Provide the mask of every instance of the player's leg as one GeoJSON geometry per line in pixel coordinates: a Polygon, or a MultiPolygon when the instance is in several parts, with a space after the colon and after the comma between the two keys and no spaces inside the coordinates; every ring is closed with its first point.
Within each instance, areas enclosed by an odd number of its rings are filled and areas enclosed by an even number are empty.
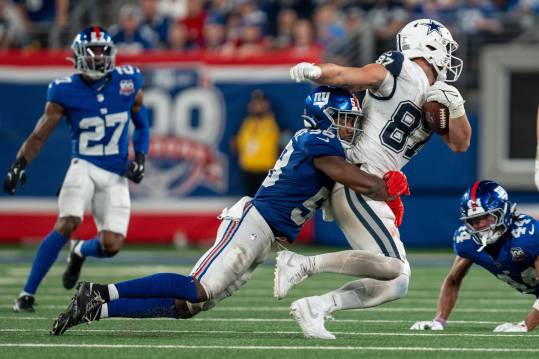
{"type": "Polygon", "coordinates": [[[93,185],[88,176],[87,168],[84,164],[74,158],[66,175],[60,192],[59,201],[59,217],[53,229],[43,240],[38,248],[31,270],[23,289],[13,308],[14,311],[33,311],[34,296],[41,282],[57,258],[61,250],[72,234],[82,221],[84,210],[93,192],[93,185]]]}
{"type": "Polygon", "coordinates": [[[84,241],[72,241],[72,244],[67,267],[63,277],[64,286],[69,289],[73,287],[79,279],[82,266],[86,257],[90,256],[102,258],[114,256],[122,247],[128,227],[130,211],[130,200],[128,188],[127,179],[116,174],[104,170],[95,166],[91,165],[91,174],[92,178],[96,184],[96,189],[92,201],[92,210],[95,222],[98,229],[98,235],[92,239],[84,241]]]}
{"type": "MultiPolygon", "coordinates": [[[[410,272],[404,248],[400,240],[398,231],[394,223],[394,215],[384,202],[374,201],[339,185],[334,190],[332,194],[332,211],[336,221],[353,249],[372,253],[373,258],[390,258],[386,262],[377,260],[369,261],[362,266],[362,270],[374,272],[381,271],[373,278],[366,278],[349,283],[343,287],[320,296],[309,297],[298,300],[291,305],[292,313],[308,337],[330,338],[333,336],[325,329],[323,318],[327,316],[332,312],[341,309],[360,308],[379,304],[402,297],[407,293],[410,272]]],[[[323,255],[317,258],[317,267],[324,268],[338,269],[338,261],[345,261],[349,255],[348,250],[335,254],[323,255]]]]}

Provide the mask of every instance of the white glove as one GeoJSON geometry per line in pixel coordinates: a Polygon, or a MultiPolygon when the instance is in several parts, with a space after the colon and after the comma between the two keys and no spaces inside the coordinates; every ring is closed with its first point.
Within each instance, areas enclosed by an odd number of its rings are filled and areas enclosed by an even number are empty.
{"type": "Polygon", "coordinates": [[[504,323],[497,326],[493,331],[496,332],[525,332],[529,331],[524,321],[517,323],[504,323]]]}
{"type": "Polygon", "coordinates": [[[290,77],[297,82],[302,82],[306,80],[314,80],[318,79],[321,75],[321,68],[317,66],[312,63],[302,62],[297,64],[290,69],[290,77]]]}
{"type": "Polygon", "coordinates": [[[449,111],[449,118],[457,118],[463,116],[465,113],[464,105],[465,101],[458,90],[454,87],[442,81],[437,81],[430,87],[427,93],[427,97],[426,102],[430,102],[432,101],[440,103],[448,107],[449,111]]]}
{"type": "Polygon", "coordinates": [[[441,322],[434,320],[430,321],[419,321],[415,323],[411,326],[410,330],[436,330],[441,331],[439,330],[444,330],[444,326],[441,322]]]}

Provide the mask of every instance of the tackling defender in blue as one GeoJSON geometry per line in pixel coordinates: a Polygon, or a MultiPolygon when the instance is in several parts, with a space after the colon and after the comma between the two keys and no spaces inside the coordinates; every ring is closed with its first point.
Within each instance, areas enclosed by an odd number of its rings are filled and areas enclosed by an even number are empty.
{"type": "Polygon", "coordinates": [[[130,201],[127,178],[139,184],[143,177],[145,156],[148,150],[150,133],[142,93],[142,76],[138,68],[131,66],[114,67],[116,50],[109,34],[102,27],[88,27],[76,36],[72,45],[74,66],[78,72],[70,77],[58,78],[50,83],[44,112],[33,131],[23,144],[5,179],[4,190],[13,195],[18,184],[24,185],[26,178],[26,166],[36,158],[46,140],[62,119],[66,119],[71,131],[71,162],[59,194],[59,216],[53,230],[44,238],[39,247],[29,276],[13,308],[17,312],[34,312],[34,297],[40,283],[58,256],[59,252],[82,221],[85,207],[90,206],[99,233],[93,240],[72,242],[68,265],[63,277],[63,284],[66,289],[72,289],[79,277],[81,268],[86,256],[103,257],[112,257],[120,250],[127,231],[130,213],[130,201]],[[135,126],[133,137],[135,160],[128,164],[128,125],[131,120],[135,126]]]}
{"type": "MultiPolygon", "coordinates": [[[[163,273],[119,283],[106,285],[83,282],[79,285],[78,290],[67,310],[54,322],[51,334],[61,336],[68,328],[81,323],[111,317],[132,317],[141,318],[152,317],[189,318],[204,310],[212,308],[220,301],[231,295],[248,281],[256,267],[266,259],[275,240],[293,242],[302,226],[327,199],[335,181],[341,182],[353,190],[379,200],[393,199],[409,190],[406,179],[402,172],[394,171],[384,179],[368,174],[345,161],[345,152],[343,146],[353,145],[357,139],[363,119],[357,98],[347,90],[326,86],[322,86],[312,91],[306,99],[304,117],[306,128],[296,132],[267,176],[254,198],[244,197],[229,209],[225,209],[219,217],[222,221],[217,234],[215,243],[199,260],[189,276],[170,273],[163,273]]],[[[372,253],[368,259],[381,260],[379,256],[372,253]]]]}
{"type": "Polygon", "coordinates": [[[504,188],[495,182],[486,180],[475,182],[473,186],[465,192],[461,200],[460,209],[464,225],[457,229],[454,235],[454,250],[457,255],[452,268],[443,283],[439,298],[436,318],[431,321],[416,322],[410,329],[415,330],[443,330],[447,320],[456,302],[460,286],[469,269],[474,263],[486,269],[499,279],[505,282],[515,289],[523,293],[534,295],[537,299],[525,320],[519,323],[504,323],[497,326],[494,332],[525,332],[533,330],[539,323],[539,222],[530,216],[515,213],[516,205],[511,203],[504,188]]]}

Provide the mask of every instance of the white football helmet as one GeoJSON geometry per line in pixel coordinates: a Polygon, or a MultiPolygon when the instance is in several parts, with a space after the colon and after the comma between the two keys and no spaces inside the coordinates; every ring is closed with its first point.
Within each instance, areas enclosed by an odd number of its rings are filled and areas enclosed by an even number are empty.
{"type": "Polygon", "coordinates": [[[437,81],[453,82],[457,80],[461,73],[463,65],[463,61],[459,58],[451,54],[458,49],[458,43],[453,39],[451,34],[447,28],[441,23],[431,19],[420,19],[411,22],[404,26],[396,36],[397,46],[397,50],[402,52],[406,58],[410,59],[419,58],[424,58],[434,67],[437,72],[437,81]]]}

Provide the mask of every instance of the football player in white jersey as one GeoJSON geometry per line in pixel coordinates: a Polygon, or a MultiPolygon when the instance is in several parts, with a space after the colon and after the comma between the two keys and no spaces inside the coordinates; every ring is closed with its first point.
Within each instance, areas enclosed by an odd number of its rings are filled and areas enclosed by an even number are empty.
{"type": "MultiPolygon", "coordinates": [[[[450,115],[449,132],[441,137],[453,152],[465,152],[470,144],[471,130],[463,105],[464,101],[458,90],[446,82],[457,81],[462,69],[462,60],[452,55],[458,46],[447,29],[439,22],[427,18],[410,22],[397,35],[397,51],[389,51],[380,56],[376,62],[359,68],[325,64],[299,63],[290,69],[290,76],[297,81],[313,80],[317,83],[351,87],[357,90],[365,90],[363,132],[356,145],[347,151],[347,159],[371,174],[381,175],[391,170],[399,170],[417,153],[433,134],[422,125],[422,105],[428,101],[436,101],[448,107],[450,115]]],[[[324,318],[336,310],[370,307],[401,298],[407,293],[410,271],[405,252],[398,230],[404,210],[400,197],[388,202],[374,201],[336,183],[330,199],[330,212],[348,240],[353,250],[312,256],[304,256],[288,251],[281,251],[277,258],[275,277],[274,295],[279,299],[284,297],[292,287],[311,275],[322,272],[340,273],[365,277],[323,295],[303,298],[292,303],[291,312],[301,327],[306,337],[331,339],[335,337],[324,327],[324,318]],[[372,265],[371,275],[364,275],[369,264],[357,251],[367,250],[388,258],[399,258],[402,262],[401,268],[387,268],[379,263],[372,265]]]]}

